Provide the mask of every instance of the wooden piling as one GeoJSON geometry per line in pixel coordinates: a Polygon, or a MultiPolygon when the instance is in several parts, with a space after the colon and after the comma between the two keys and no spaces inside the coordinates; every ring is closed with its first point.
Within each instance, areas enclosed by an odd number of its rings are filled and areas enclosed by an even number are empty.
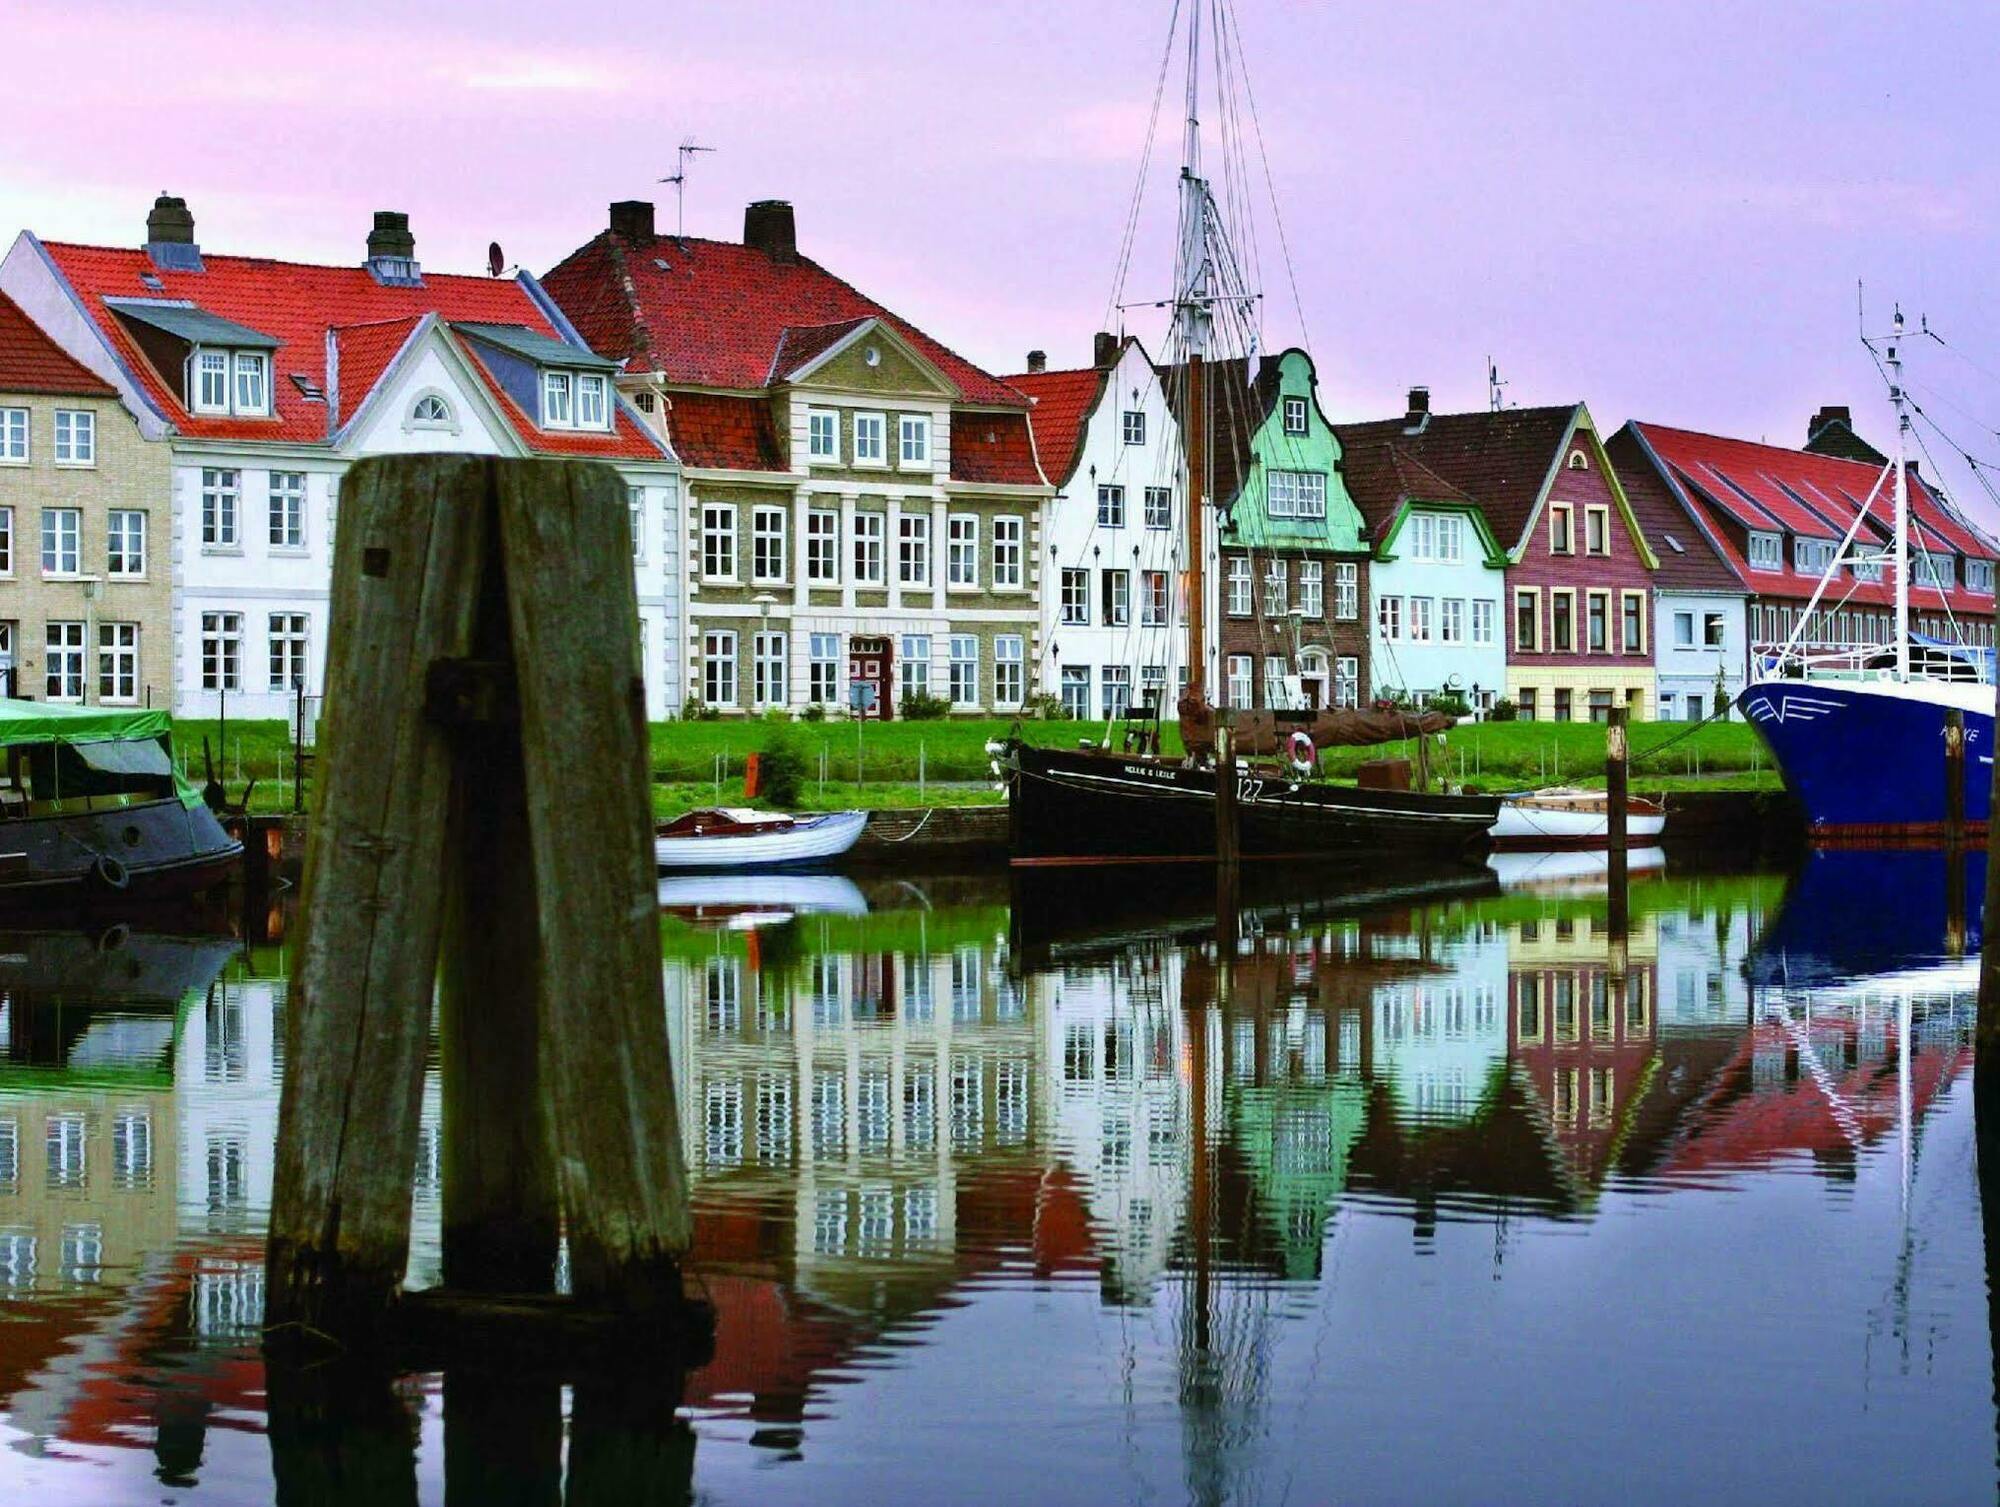
{"type": "Polygon", "coordinates": [[[1628,911],[1628,827],[1629,773],[1628,708],[1615,706],[1608,710],[1606,753],[1607,839],[1609,858],[1608,886],[1611,934],[1615,945],[1623,946],[1627,933],[1628,911]]]}
{"type": "Polygon", "coordinates": [[[1945,840],[1948,847],[1959,847],[1966,835],[1966,733],[1963,710],[1958,708],[1950,708],[1946,710],[1944,731],[1945,773],[1945,840]]]}
{"type": "Polygon", "coordinates": [[[1226,726],[1218,726],[1215,731],[1215,856],[1219,865],[1234,866],[1239,862],[1240,836],[1237,803],[1236,765],[1232,731],[1226,726]]]}
{"type": "MultiPolygon", "coordinates": [[[[1990,1125],[1996,1149],[2000,1149],[2000,939],[1996,939],[1996,928],[2000,928],[2000,757],[1996,757],[1992,766],[1986,844],[1985,880],[1982,913],[1981,962],[1975,1031],[1975,1099],[1985,1104],[1985,1123],[1990,1125]]],[[[1996,729],[2000,731],[2000,711],[1996,711],[1996,729]]],[[[1996,1369],[2000,1369],[2000,1353],[1996,1353],[1996,1369]]],[[[1996,1333],[2000,1333],[2000,1321],[1996,1321],[1996,1333]]]]}

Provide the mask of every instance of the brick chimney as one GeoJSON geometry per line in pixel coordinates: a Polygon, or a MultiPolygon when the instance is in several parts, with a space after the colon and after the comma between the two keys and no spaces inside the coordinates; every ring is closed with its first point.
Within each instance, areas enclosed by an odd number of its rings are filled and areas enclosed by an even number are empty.
{"type": "Polygon", "coordinates": [[[1047,369],[1047,359],[1046,352],[1040,349],[1034,349],[1027,352],[1026,363],[1027,373],[1034,374],[1044,373],[1047,369]]]}
{"type": "Polygon", "coordinates": [[[1099,331],[1094,335],[1093,365],[1100,370],[1114,366],[1118,361],[1122,342],[1119,337],[1109,332],[1099,331]]]}
{"type": "Polygon", "coordinates": [[[763,251],[774,263],[789,264],[798,260],[794,209],[788,200],[765,200],[752,202],[746,207],[743,239],[745,245],[763,251]]]}
{"type": "Polygon", "coordinates": [[[1427,386],[1413,386],[1408,390],[1404,432],[1411,434],[1421,433],[1428,423],[1430,416],[1430,396],[1427,386]]]}
{"type": "Polygon", "coordinates": [[[145,248],[154,265],[163,270],[200,272],[203,268],[199,248],[194,239],[194,220],[185,200],[162,192],[156,199],[147,217],[147,237],[145,248]]]}
{"type": "Polygon", "coordinates": [[[1848,405],[1824,405],[1809,420],[1806,440],[1809,446],[1824,428],[1835,422],[1852,430],[1851,411],[1848,405]]]}
{"type": "Polygon", "coordinates": [[[415,245],[407,212],[380,210],[374,213],[373,225],[366,242],[367,254],[365,266],[378,283],[395,286],[421,286],[421,273],[414,254],[415,245]]]}
{"type": "Polygon", "coordinates": [[[655,224],[655,206],[651,201],[629,200],[612,202],[609,206],[609,227],[612,234],[629,242],[650,243],[656,239],[655,224]]]}

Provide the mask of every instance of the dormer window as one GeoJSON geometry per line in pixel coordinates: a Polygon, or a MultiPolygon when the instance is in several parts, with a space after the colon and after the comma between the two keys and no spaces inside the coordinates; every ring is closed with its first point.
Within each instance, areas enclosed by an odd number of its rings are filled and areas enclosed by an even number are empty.
{"type": "Polygon", "coordinates": [[[1747,548],[1747,558],[1750,568],[1765,570],[1778,570],[1782,568],[1781,542],[1779,534],[1752,530],[1748,533],[1747,548]]]}
{"type": "Polygon", "coordinates": [[[261,353],[237,352],[234,356],[234,410],[240,414],[263,414],[269,411],[268,361],[261,353]]]}
{"type": "Polygon", "coordinates": [[[608,384],[602,374],[553,370],[543,370],[543,427],[554,429],[608,430],[610,426],[608,384]]]}
{"type": "Polygon", "coordinates": [[[573,391],[571,373],[563,371],[546,371],[543,375],[543,426],[550,428],[573,428],[573,391]]]}
{"type": "Polygon", "coordinates": [[[195,357],[196,377],[196,390],[192,406],[200,412],[228,412],[228,382],[229,360],[226,352],[202,351],[195,357]]]}
{"type": "Polygon", "coordinates": [[[266,416],[271,412],[268,355],[260,351],[233,351],[197,348],[190,360],[190,409],[200,414],[231,414],[241,416],[266,416]]]}
{"type": "Polygon", "coordinates": [[[606,380],[600,375],[579,374],[577,381],[577,423],[579,428],[600,430],[608,427],[606,380]]]}

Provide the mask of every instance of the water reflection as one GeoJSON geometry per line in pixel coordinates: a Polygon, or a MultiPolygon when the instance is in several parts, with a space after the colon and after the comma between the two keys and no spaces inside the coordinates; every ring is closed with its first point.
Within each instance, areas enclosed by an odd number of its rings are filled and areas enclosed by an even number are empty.
{"type": "MultiPolygon", "coordinates": [[[[0,1483],[82,1498],[196,1487],[206,1499],[519,1500],[569,1501],[756,1495],[761,1499],[1018,1498],[1592,1497],[1614,1471],[1642,1498],[1865,1486],[1914,1497],[1991,1492],[1993,1427],[1968,1082],[1977,936],[1937,855],[1821,855],[1798,877],[1638,872],[1621,936],[1588,869],[1299,881],[1247,875],[1231,927],[1201,884],[1013,886],[990,879],[679,881],[661,894],[666,1003],[696,1201],[697,1268],[719,1315],[713,1363],[650,1388],[499,1372],[403,1380],[267,1378],[255,1351],[285,1008],[283,952],[215,937],[51,932],[0,937],[0,1483]],[[1753,1419],[1777,1401],[1845,1442],[1818,1465],[1771,1466],[1753,1419]],[[1920,1418],[1930,1441],[1912,1476],[1870,1465],[1920,1418]],[[1583,1419],[1547,1405],[1585,1383],[1631,1407],[1583,1419]],[[1877,924],[1882,893],[1901,897],[1903,920],[1877,924]]],[[[435,1082],[426,1099],[410,1282],[436,1280],[438,1175],[435,1082]]]]}

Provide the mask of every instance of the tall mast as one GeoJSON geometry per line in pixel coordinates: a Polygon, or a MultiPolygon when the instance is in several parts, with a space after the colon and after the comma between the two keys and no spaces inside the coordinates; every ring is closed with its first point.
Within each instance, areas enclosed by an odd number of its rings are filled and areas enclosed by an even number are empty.
{"type": "Polygon", "coordinates": [[[1187,423],[1185,441],[1189,600],[1188,701],[1206,702],[1206,623],[1203,491],[1206,461],[1204,364],[1211,316],[1207,294],[1207,186],[1199,175],[1199,135],[1198,112],[1200,5],[1191,5],[1175,308],[1187,374],[1184,408],[1187,423]]]}
{"type": "Polygon", "coordinates": [[[1894,514],[1896,677],[1900,682],[1909,679],[1909,579],[1910,557],[1906,450],[1910,421],[1901,375],[1900,346],[1904,325],[1899,307],[1895,312],[1892,338],[1885,355],[1890,378],[1890,398],[1897,417],[1894,487],[1894,514]]]}

